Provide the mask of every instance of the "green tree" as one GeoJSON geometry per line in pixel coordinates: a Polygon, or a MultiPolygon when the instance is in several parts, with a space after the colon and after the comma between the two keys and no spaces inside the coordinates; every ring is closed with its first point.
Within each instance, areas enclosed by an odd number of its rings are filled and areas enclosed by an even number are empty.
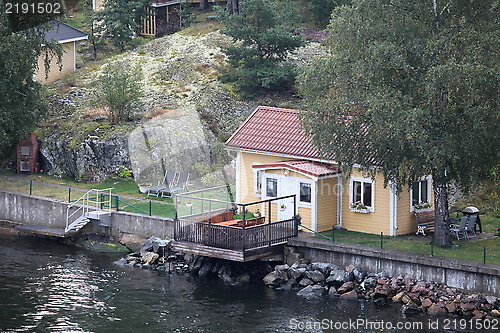
{"type": "Polygon", "coordinates": [[[97,29],[102,37],[110,40],[113,45],[123,51],[125,48],[140,31],[142,27],[142,19],[147,15],[145,7],[150,1],[148,0],[105,0],[103,4],[103,9],[96,14],[96,19],[99,23],[97,29]]]}
{"type": "Polygon", "coordinates": [[[345,5],[351,3],[351,0],[315,0],[308,2],[308,3],[315,22],[319,27],[324,28],[327,26],[330,20],[331,13],[334,8],[341,5],[345,5]]]}
{"type": "Polygon", "coordinates": [[[498,0],[469,1],[465,0],[355,0],[351,6],[335,8],[329,28],[328,55],[320,59],[315,59],[300,80],[300,88],[311,109],[304,116],[304,125],[322,152],[334,155],[347,175],[355,163],[367,166],[378,166],[370,170],[383,172],[386,182],[392,181],[399,186],[412,183],[420,177],[429,174],[433,176],[434,201],[436,216],[435,245],[448,246],[451,242],[448,224],[448,197],[447,184],[453,180],[464,186],[470,186],[493,166],[499,163],[499,131],[500,127],[498,105],[499,71],[498,46],[498,0]]]}
{"type": "Polygon", "coordinates": [[[98,23],[97,19],[98,13],[95,12],[93,8],[93,0],[84,0],[82,4],[83,12],[84,14],[83,29],[88,35],[88,43],[90,44],[91,52],[93,60],[97,60],[97,55],[98,51],[103,45],[103,40],[99,37],[97,33],[98,28],[98,23]]]}
{"type": "MultiPolygon", "coordinates": [[[[60,61],[62,50],[58,43],[45,40],[45,31],[49,28],[45,23],[61,15],[54,13],[42,15],[28,15],[11,10],[12,14],[6,14],[6,1],[0,0],[0,160],[6,159],[8,153],[20,138],[24,136],[33,129],[37,121],[41,119],[47,108],[44,98],[42,85],[34,80],[34,75],[37,69],[39,57],[43,57],[45,68],[49,68],[50,61],[54,56],[60,61]]],[[[21,5],[23,3],[36,5],[42,1],[7,1],[11,3],[21,5]]]]}
{"type": "Polygon", "coordinates": [[[290,6],[285,6],[278,10],[278,3],[274,0],[246,0],[240,4],[240,13],[231,14],[220,11],[220,17],[225,26],[222,32],[232,37],[235,44],[224,49],[229,61],[230,66],[222,79],[235,82],[240,89],[247,93],[262,89],[276,90],[285,89],[291,86],[295,78],[294,65],[285,62],[288,55],[304,43],[300,35],[294,33],[295,28],[292,22],[294,14],[290,6]]]}
{"type": "Polygon", "coordinates": [[[114,62],[106,65],[102,73],[99,78],[98,87],[99,97],[98,104],[106,108],[109,113],[109,119],[112,124],[116,124],[120,122],[129,120],[134,110],[140,107],[140,97],[142,94],[142,72],[139,66],[133,67],[129,66],[123,62],[114,62]]]}

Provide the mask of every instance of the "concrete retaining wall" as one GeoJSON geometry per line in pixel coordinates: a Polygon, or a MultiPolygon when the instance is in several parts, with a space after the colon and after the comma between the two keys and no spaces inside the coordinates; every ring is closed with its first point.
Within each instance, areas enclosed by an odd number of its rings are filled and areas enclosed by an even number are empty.
{"type": "MultiPolygon", "coordinates": [[[[24,224],[32,224],[60,228],[65,228],[68,202],[48,198],[8,191],[0,190],[0,219],[18,222],[24,224]]],[[[174,223],[172,219],[125,212],[113,212],[111,218],[111,228],[104,228],[94,225],[88,225],[81,231],[86,232],[109,233],[113,236],[119,237],[121,233],[128,233],[144,237],[149,237],[154,236],[162,238],[173,238],[174,228],[174,223]]]]}
{"type": "MultiPolygon", "coordinates": [[[[297,253],[312,261],[321,262],[329,262],[344,266],[351,264],[365,268],[370,272],[379,272],[386,271],[395,276],[401,275],[419,280],[443,283],[449,286],[486,294],[495,295],[500,294],[500,265],[478,263],[469,261],[411,253],[406,253],[388,249],[382,249],[354,244],[331,242],[326,240],[306,238],[298,238],[288,240],[288,252],[297,253]]],[[[287,254],[287,262],[291,263],[295,260],[293,255],[287,254]]]]}

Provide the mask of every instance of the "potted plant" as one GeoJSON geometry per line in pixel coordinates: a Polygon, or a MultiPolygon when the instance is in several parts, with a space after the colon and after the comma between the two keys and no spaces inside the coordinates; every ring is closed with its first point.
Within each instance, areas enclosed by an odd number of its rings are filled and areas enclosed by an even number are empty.
{"type": "Polygon", "coordinates": [[[299,214],[298,214],[297,213],[294,217],[294,218],[298,225],[299,224],[300,226],[302,218],[299,214]]]}
{"type": "Polygon", "coordinates": [[[418,212],[428,210],[431,208],[431,204],[426,202],[427,203],[419,203],[414,205],[413,207],[415,212],[418,212]]]}
{"type": "Polygon", "coordinates": [[[150,187],[151,189],[152,185],[151,183],[147,183],[143,182],[145,183],[138,184],[140,192],[143,193],[147,193],[149,189],[150,187]]]}
{"type": "Polygon", "coordinates": [[[350,207],[351,211],[359,213],[369,213],[370,211],[370,209],[365,205],[359,201],[352,203],[350,207]]]}

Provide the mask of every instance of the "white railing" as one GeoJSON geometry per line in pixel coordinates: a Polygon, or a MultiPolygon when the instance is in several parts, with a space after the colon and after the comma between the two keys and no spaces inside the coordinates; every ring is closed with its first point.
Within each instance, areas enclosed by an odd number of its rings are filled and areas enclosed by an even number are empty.
{"type": "Polygon", "coordinates": [[[79,199],[68,205],[67,209],[67,213],[65,230],[67,230],[69,225],[70,225],[75,221],[82,216],[87,216],[91,211],[102,212],[111,212],[111,192],[113,188],[98,190],[100,189],[92,189],[87,192],[79,198],[79,199]],[[80,206],[70,214],[71,209],[78,204],[80,206]]]}

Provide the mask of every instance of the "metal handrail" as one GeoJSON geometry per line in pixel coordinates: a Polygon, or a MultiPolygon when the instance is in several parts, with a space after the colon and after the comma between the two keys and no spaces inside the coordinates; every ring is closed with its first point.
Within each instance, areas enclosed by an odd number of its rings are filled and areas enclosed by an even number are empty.
{"type": "Polygon", "coordinates": [[[79,212],[82,211],[82,214],[78,216],[84,215],[88,213],[88,207],[86,204],[88,195],[93,190],[89,190],[77,200],[67,206],[67,215],[66,220],[65,231],[68,227],[70,218],[72,217],[79,212]],[[73,212],[74,213],[69,214],[71,208],[81,201],[83,201],[83,202],[79,208],[73,212]]]}
{"type": "Polygon", "coordinates": [[[309,228],[304,226],[303,224],[299,223],[298,222],[298,226],[308,230],[313,233],[322,237],[331,241],[333,241],[333,239],[324,235],[313,230],[309,228]]]}
{"type": "Polygon", "coordinates": [[[92,208],[92,203],[96,211],[106,211],[111,212],[111,192],[113,188],[98,190],[100,189],[92,189],[88,191],[77,200],[71,203],[67,207],[67,212],[65,230],[67,230],[68,226],[76,220],[71,218],[78,213],[78,217],[82,216],[86,216],[89,212],[90,208],[92,208]],[[80,203],[81,206],[72,213],[70,215],[70,209],[78,203],[80,203]],[[107,192],[106,191],[110,193],[107,194],[108,198],[107,200],[103,200],[103,192],[107,192]],[[108,209],[103,209],[102,207],[107,204],[108,209]],[[95,197],[89,196],[95,192],[95,197]]]}
{"type": "Polygon", "coordinates": [[[144,211],[141,209],[120,199],[120,198],[115,199],[119,202],[120,202],[129,206],[143,213],[148,215],[149,213],[144,211]]]}

